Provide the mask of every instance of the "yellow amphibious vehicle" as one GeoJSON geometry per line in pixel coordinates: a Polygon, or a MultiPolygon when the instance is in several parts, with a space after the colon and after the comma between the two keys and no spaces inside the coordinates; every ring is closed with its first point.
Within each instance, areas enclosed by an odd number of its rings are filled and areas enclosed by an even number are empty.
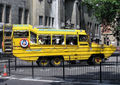
{"type": "Polygon", "coordinates": [[[8,25],[4,25],[3,28],[3,50],[4,53],[11,53],[16,57],[17,57],[22,60],[29,61],[36,61],[38,65],[43,66],[51,65],[55,66],[59,66],[61,65],[63,60],[65,61],[69,61],[69,59],[72,63],[72,61],[81,60],[87,60],[88,62],[88,64],[94,64],[99,63],[103,61],[109,57],[116,49],[114,46],[110,45],[111,46],[105,45],[100,45],[95,43],[89,44],[89,38],[85,31],[83,30],[77,30],[59,29],[39,29],[34,27],[30,25],[14,25],[10,26],[8,25]]]}

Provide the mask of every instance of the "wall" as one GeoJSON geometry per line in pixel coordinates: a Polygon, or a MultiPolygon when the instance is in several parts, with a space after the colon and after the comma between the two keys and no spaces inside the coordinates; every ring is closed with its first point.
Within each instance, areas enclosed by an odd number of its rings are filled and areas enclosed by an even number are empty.
{"type": "MultiPolygon", "coordinates": [[[[3,13],[3,17],[2,22],[5,23],[5,18],[6,14],[5,16],[6,11],[5,10],[7,5],[9,5],[11,7],[10,14],[10,21],[9,19],[10,22],[8,23],[14,24],[18,24],[18,15],[19,11],[18,13],[19,7],[23,8],[23,10],[28,9],[28,5],[29,5],[27,2],[27,0],[0,0],[0,4],[3,4],[4,6],[3,13]]],[[[23,18],[22,23],[24,23],[24,17],[23,18]]],[[[23,11],[23,17],[24,15],[24,13],[23,11]]],[[[28,22],[29,24],[29,20],[28,18],[28,22]]]]}

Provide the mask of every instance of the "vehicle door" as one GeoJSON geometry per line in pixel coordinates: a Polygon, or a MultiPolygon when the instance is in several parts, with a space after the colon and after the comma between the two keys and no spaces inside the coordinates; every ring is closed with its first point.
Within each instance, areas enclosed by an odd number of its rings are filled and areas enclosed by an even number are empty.
{"type": "Polygon", "coordinates": [[[81,56],[80,60],[84,60],[88,59],[90,55],[89,50],[90,48],[89,47],[88,36],[86,35],[80,35],[79,33],[79,46],[80,56],[81,56]]]}
{"type": "Polygon", "coordinates": [[[79,56],[80,57],[79,53],[78,44],[78,39],[77,34],[66,34],[66,46],[67,50],[66,48],[66,53],[68,53],[68,56],[70,60],[78,60],[79,56]]]}

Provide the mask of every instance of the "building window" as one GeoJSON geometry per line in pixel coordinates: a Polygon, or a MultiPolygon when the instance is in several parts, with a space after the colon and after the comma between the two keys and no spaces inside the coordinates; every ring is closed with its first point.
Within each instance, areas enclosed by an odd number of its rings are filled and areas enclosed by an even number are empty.
{"type": "Polygon", "coordinates": [[[51,21],[51,17],[49,17],[49,22],[48,26],[50,26],[51,21]]]}
{"type": "Polygon", "coordinates": [[[99,35],[99,25],[97,23],[97,32],[99,35]]]}
{"type": "Polygon", "coordinates": [[[40,2],[44,0],[39,0],[40,2]]]}
{"type": "Polygon", "coordinates": [[[27,24],[28,22],[28,18],[29,10],[26,9],[25,11],[24,20],[24,24],[27,24]]]}
{"type": "Polygon", "coordinates": [[[10,21],[10,14],[11,8],[8,4],[6,7],[6,14],[5,23],[9,23],[10,21]]]}
{"type": "Polygon", "coordinates": [[[104,44],[106,44],[106,36],[104,39],[104,44]]]}
{"type": "Polygon", "coordinates": [[[43,16],[39,16],[39,25],[43,25],[42,19],[43,21],[43,16]]]}
{"type": "Polygon", "coordinates": [[[47,0],[47,1],[49,4],[52,3],[52,0],[47,0]]]}
{"type": "Polygon", "coordinates": [[[90,29],[92,29],[92,23],[90,21],[90,29]]]}
{"type": "Polygon", "coordinates": [[[95,23],[95,33],[97,34],[98,31],[97,26],[95,23]]]}
{"type": "Polygon", "coordinates": [[[23,8],[19,8],[18,19],[18,24],[21,24],[22,22],[22,20],[23,8]]]}
{"type": "Polygon", "coordinates": [[[110,41],[110,39],[108,37],[107,40],[106,44],[109,45],[110,41]]]}
{"type": "Polygon", "coordinates": [[[45,20],[45,26],[47,26],[47,22],[48,18],[46,15],[45,20]]]}
{"type": "Polygon", "coordinates": [[[52,18],[52,27],[54,24],[54,18],[52,18]]]}
{"type": "Polygon", "coordinates": [[[3,6],[4,5],[0,4],[0,22],[2,22],[3,10],[3,6]]]}

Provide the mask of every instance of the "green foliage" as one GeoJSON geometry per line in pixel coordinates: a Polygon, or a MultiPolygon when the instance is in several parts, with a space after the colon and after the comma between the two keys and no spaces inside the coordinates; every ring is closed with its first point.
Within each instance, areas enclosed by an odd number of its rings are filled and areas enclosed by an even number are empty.
{"type": "Polygon", "coordinates": [[[120,26],[118,26],[117,25],[116,30],[120,30],[120,26]]]}
{"type": "Polygon", "coordinates": [[[93,9],[94,13],[94,14],[98,20],[102,23],[104,23],[104,21],[108,23],[114,22],[113,21],[118,13],[120,17],[120,0],[84,0],[83,4],[88,5],[86,6],[90,9],[93,9]]]}

